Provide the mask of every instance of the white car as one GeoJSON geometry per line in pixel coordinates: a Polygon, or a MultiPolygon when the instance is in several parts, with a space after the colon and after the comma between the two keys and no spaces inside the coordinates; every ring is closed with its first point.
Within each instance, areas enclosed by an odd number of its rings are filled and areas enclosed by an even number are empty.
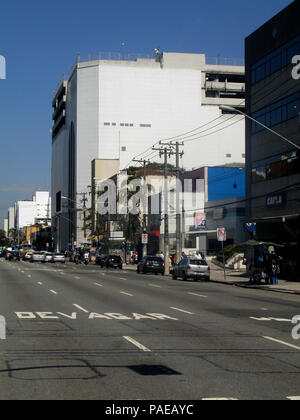
{"type": "Polygon", "coordinates": [[[39,262],[43,261],[44,257],[44,252],[40,252],[36,251],[32,254],[31,253],[30,261],[31,263],[35,262],[39,262]]]}
{"type": "Polygon", "coordinates": [[[49,252],[44,252],[43,255],[44,253],[44,257],[42,261],[40,262],[44,263],[48,262],[52,262],[53,253],[49,252]]]}
{"type": "Polygon", "coordinates": [[[26,261],[30,261],[31,257],[33,253],[33,251],[31,252],[26,252],[23,257],[23,260],[26,261]]]}

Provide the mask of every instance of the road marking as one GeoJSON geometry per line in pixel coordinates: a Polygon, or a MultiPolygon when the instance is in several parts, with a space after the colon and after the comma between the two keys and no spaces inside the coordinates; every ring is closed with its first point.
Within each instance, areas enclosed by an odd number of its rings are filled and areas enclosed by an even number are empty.
{"type": "Polygon", "coordinates": [[[124,278],[120,278],[121,280],[125,280],[126,281],[128,279],[124,278]]]}
{"type": "Polygon", "coordinates": [[[76,304],[73,304],[73,306],[82,311],[86,313],[89,313],[89,311],[76,304]]]}
{"type": "Polygon", "coordinates": [[[203,401],[238,401],[238,399],[234,398],[202,398],[203,401]]]}
{"type": "Polygon", "coordinates": [[[120,291],[120,293],[128,296],[132,297],[135,296],[131,294],[126,292],[120,291]]]}
{"type": "Polygon", "coordinates": [[[41,282],[37,282],[38,285],[42,285],[44,283],[41,282]]]}
{"type": "Polygon", "coordinates": [[[50,292],[56,295],[58,294],[56,291],[49,289],[49,293],[50,292]]]}
{"type": "Polygon", "coordinates": [[[298,347],[296,346],[285,342],[271,337],[263,336],[264,339],[268,340],[284,345],[292,348],[298,350],[300,350],[300,347],[298,347]]]}
{"type": "Polygon", "coordinates": [[[161,286],[153,284],[147,284],[150,286],[158,288],[161,288],[161,286]]]}
{"type": "Polygon", "coordinates": [[[76,279],[80,279],[80,277],[78,276],[73,277],[76,279]]]}
{"type": "Polygon", "coordinates": [[[249,318],[257,321],[267,322],[268,321],[285,322],[291,323],[292,321],[291,319],[279,318],[268,317],[268,318],[263,317],[259,318],[253,317],[251,317],[249,318]]]}
{"type": "Polygon", "coordinates": [[[207,298],[208,296],[195,293],[191,292],[188,292],[188,294],[200,297],[207,298]]]}
{"type": "Polygon", "coordinates": [[[174,307],[170,307],[170,309],[171,309],[182,312],[187,314],[194,315],[194,313],[184,310],[174,307]]]}
{"type": "Polygon", "coordinates": [[[289,400],[296,401],[300,401],[300,396],[291,396],[286,398],[289,400]]]}
{"type": "Polygon", "coordinates": [[[29,278],[31,278],[31,275],[26,276],[29,278]]]}
{"type": "Polygon", "coordinates": [[[101,287],[103,287],[103,285],[98,283],[94,283],[94,285],[101,287]]]}
{"type": "Polygon", "coordinates": [[[127,336],[122,337],[137,347],[141,350],[145,352],[151,352],[151,350],[141,344],[132,338],[127,336]]]}

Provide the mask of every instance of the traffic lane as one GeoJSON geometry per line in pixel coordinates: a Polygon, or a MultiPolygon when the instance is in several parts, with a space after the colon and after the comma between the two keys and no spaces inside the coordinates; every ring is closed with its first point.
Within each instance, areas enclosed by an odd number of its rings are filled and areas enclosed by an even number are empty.
{"type": "MultiPolygon", "coordinates": [[[[192,333],[186,334],[187,330],[186,324],[182,329],[180,334],[179,335],[184,337],[185,341],[185,346],[182,346],[182,341],[180,347],[178,347],[179,342],[178,344],[177,342],[177,347],[175,347],[176,350],[177,348],[177,354],[173,354],[172,360],[173,360],[175,364],[175,359],[178,360],[178,368],[182,367],[183,368],[183,372],[185,372],[186,377],[193,378],[194,378],[193,373],[194,367],[194,363],[189,369],[189,362],[190,358],[188,356],[188,352],[195,351],[195,348],[193,351],[191,348],[187,348],[186,343],[187,336],[191,337],[192,333]],[[182,362],[179,361],[180,357],[183,359],[182,362]],[[184,356],[182,358],[182,353],[184,356]]],[[[199,398],[199,395],[209,396],[208,393],[205,393],[205,389],[200,386],[196,378],[192,380],[193,386],[197,385],[197,389],[202,392],[198,392],[196,398],[199,398]]],[[[172,350],[174,351],[174,347],[172,343],[170,343],[170,336],[171,328],[167,325],[165,331],[169,333],[169,344],[171,344],[171,348],[165,348],[166,353],[168,358],[170,357],[170,354],[172,354],[172,350]]],[[[218,349],[220,347],[220,343],[214,342],[215,343],[207,342],[207,336],[206,338],[206,343],[210,348],[211,346],[215,349],[218,349]]],[[[166,370],[170,374],[171,378],[173,374],[176,375],[179,373],[175,374],[172,369],[170,371],[166,370]]],[[[205,366],[201,366],[200,372],[205,372],[205,366]]],[[[173,390],[173,395],[177,395],[177,390],[173,390]]],[[[190,395],[194,395],[191,389],[188,393],[190,395]]],[[[180,332],[180,329],[176,328],[177,330],[176,334],[178,334],[178,331],[180,332]]],[[[125,376],[128,380],[127,374],[128,376],[128,371],[125,375],[125,376]]],[[[227,382],[228,378],[224,380],[224,384],[225,383],[227,382]]],[[[148,319],[147,321],[143,320],[142,323],[148,322],[148,319]]],[[[147,395],[151,395],[151,392],[148,392],[147,395]]],[[[128,393],[130,394],[126,394],[126,395],[131,396],[132,394],[128,393]]],[[[197,332],[196,335],[199,336],[199,332],[197,332]]],[[[109,328],[111,332],[111,324],[109,328]]],[[[209,337],[210,341],[211,339],[211,334],[209,337]]],[[[153,366],[157,366],[154,362],[153,366]]],[[[158,366],[166,366],[161,364],[158,366]]],[[[208,350],[204,349],[205,353],[208,350]]],[[[254,368],[253,367],[249,370],[253,369],[252,370],[252,372],[254,368]]],[[[222,394],[217,394],[220,395],[224,395],[224,393],[222,394]]],[[[179,368],[177,372],[180,372],[179,368]]],[[[95,348],[93,344],[93,349],[95,348]]],[[[149,364],[149,360],[147,358],[148,362],[149,364]]],[[[153,367],[154,371],[156,370],[153,367]]],[[[138,338],[142,338],[141,336],[138,338]]],[[[196,355],[197,357],[197,353],[196,351],[196,355]]],[[[145,357],[143,354],[143,358],[145,357]]],[[[208,369],[209,371],[212,369],[208,369]]],[[[173,369],[175,366],[174,364],[173,369]]],[[[216,395],[215,393],[213,396],[216,395]]],[[[162,395],[162,393],[159,394],[162,395]]],[[[115,349],[115,344],[114,347],[115,349]]],[[[150,387],[151,389],[151,384],[150,387]]]]}
{"type": "MultiPolygon", "coordinates": [[[[152,295],[155,296],[155,302],[161,301],[165,313],[169,310],[186,313],[197,312],[200,304],[202,312],[201,315],[204,322],[209,324],[211,320],[211,311],[214,315],[225,316],[231,320],[230,331],[247,331],[247,328],[243,327],[241,323],[242,319],[246,320],[251,319],[249,326],[255,332],[257,329],[257,322],[264,322],[267,327],[272,326],[272,330],[276,329],[280,332],[290,335],[291,327],[289,320],[298,308],[298,302],[297,297],[282,295],[284,301],[265,292],[267,298],[268,304],[277,305],[276,309],[269,311],[267,316],[265,310],[269,308],[261,307],[262,303],[261,296],[256,304],[257,294],[247,289],[243,290],[228,287],[220,285],[223,293],[226,292],[227,296],[220,300],[220,288],[217,294],[210,294],[207,302],[203,301],[206,296],[199,294],[198,289],[192,291],[189,287],[188,283],[184,282],[180,289],[188,287],[184,293],[179,293],[180,305],[176,300],[179,296],[175,296],[171,302],[163,302],[163,295],[165,291],[163,285],[159,286],[150,283],[150,286],[156,286],[161,288],[156,291],[160,293],[155,293],[155,289],[148,290],[149,283],[131,281],[131,287],[135,288],[123,287],[123,280],[120,282],[119,273],[112,272],[106,273],[102,280],[102,284],[95,282],[94,285],[102,287],[101,296],[108,292],[102,289],[107,286],[111,289],[115,288],[115,292],[125,296],[133,297],[135,304],[137,299],[144,299],[144,301],[149,301],[152,295]],[[295,306],[293,310],[290,309],[291,305],[295,306]],[[135,292],[138,287],[140,292],[135,292]],[[241,305],[241,299],[243,299],[243,303],[241,305]],[[272,321],[267,325],[267,321],[272,321]]],[[[81,281],[77,282],[72,282],[72,287],[77,283],[85,290],[88,283],[89,275],[84,280],[84,287],[81,281]]],[[[172,290],[167,289],[167,297],[170,298],[172,290]]],[[[211,293],[211,286],[216,290],[217,285],[209,285],[211,293]]],[[[286,339],[286,336],[280,336],[281,339],[286,339]]],[[[264,335],[271,333],[267,330],[264,335]]],[[[75,280],[80,278],[75,275],[75,280]]],[[[109,295],[106,299],[111,299],[109,295]]],[[[129,283],[130,282],[126,282],[126,287],[129,283]]],[[[264,299],[264,304],[266,303],[266,299],[264,299]]]]}

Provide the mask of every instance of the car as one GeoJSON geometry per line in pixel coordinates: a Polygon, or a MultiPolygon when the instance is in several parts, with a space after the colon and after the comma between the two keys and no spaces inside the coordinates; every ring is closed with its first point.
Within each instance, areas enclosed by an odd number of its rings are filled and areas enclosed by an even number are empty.
{"type": "Polygon", "coordinates": [[[96,258],[96,262],[95,260],[96,265],[98,265],[104,266],[104,260],[106,259],[107,255],[97,255],[96,258]],[[103,265],[102,264],[103,262],[103,265]]]}
{"type": "Polygon", "coordinates": [[[30,261],[32,255],[34,251],[32,251],[28,252],[30,251],[26,252],[23,254],[22,260],[25,261],[30,261]]]}
{"type": "Polygon", "coordinates": [[[7,251],[6,256],[5,254],[5,259],[11,261],[20,261],[20,252],[18,251],[13,250],[11,251],[7,251]]]}
{"type": "Polygon", "coordinates": [[[44,252],[36,251],[32,253],[31,252],[30,260],[29,258],[30,263],[39,262],[43,261],[44,257],[44,252]]]}
{"type": "Polygon", "coordinates": [[[160,274],[164,276],[164,262],[161,257],[153,256],[146,256],[138,263],[137,268],[137,273],[141,273],[145,274],[149,273],[153,273],[156,275],[160,274]]]}
{"type": "Polygon", "coordinates": [[[202,279],[209,281],[210,279],[210,268],[208,264],[204,259],[184,258],[178,264],[174,265],[172,275],[173,279],[180,277],[185,281],[191,278],[195,280],[202,279]]]}
{"type": "Polygon", "coordinates": [[[66,262],[66,259],[65,254],[61,253],[55,253],[53,255],[52,254],[51,263],[55,263],[59,262],[63,264],[67,263],[66,262]]]}
{"type": "Polygon", "coordinates": [[[123,261],[120,255],[107,255],[104,260],[103,258],[100,262],[101,267],[112,268],[118,269],[116,268],[122,269],[123,267],[123,261]]]}
{"type": "Polygon", "coordinates": [[[43,263],[50,262],[52,261],[53,253],[45,251],[43,254],[44,254],[44,257],[42,261],[40,262],[43,263]]]}

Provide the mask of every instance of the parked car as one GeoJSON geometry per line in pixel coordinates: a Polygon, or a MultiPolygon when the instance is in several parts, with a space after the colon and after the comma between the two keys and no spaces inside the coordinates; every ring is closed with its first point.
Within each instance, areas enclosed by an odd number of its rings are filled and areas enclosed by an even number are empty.
{"type": "Polygon", "coordinates": [[[30,260],[29,258],[30,263],[39,262],[43,261],[44,257],[44,252],[34,251],[36,252],[31,253],[30,260]]]}
{"type": "Polygon", "coordinates": [[[57,262],[65,264],[66,263],[66,259],[65,254],[61,253],[55,253],[52,255],[51,262],[53,263],[57,263],[57,262]]]}
{"type": "Polygon", "coordinates": [[[49,252],[44,252],[43,255],[44,253],[44,257],[42,261],[41,262],[43,263],[50,262],[52,261],[53,253],[49,252]]]}
{"type": "Polygon", "coordinates": [[[102,262],[106,259],[107,255],[97,255],[96,258],[96,262],[95,260],[96,265],[99,265],[103,266],[104,264],[102,265],[102,262]]]}
{"type": "Polygon", "coordinates": [[[107,255],[104,260],[103,258],[100,262],[101,267],[111,268],[115,268],[115,269],[119,268],[122,269],[123,267],[123,261],[120,255],[107,255]]]}
{"type": "Polygon", "coordinates": [[[155,275],[159,274],[164,275],[164,263],[162,259],[162,258],[155,256],[145,256],[142,261],[138,263],[137,268],[137,273],[141,273],[145,274],[150,273],[154,273],[155,275]]]}
{"type": "Polygon", "coordinates": [[[191,258],[186,258],[179,262],[179,264],[174,265],[172,275],[174,280],[180,277],[185,281],[189,279],[189,278],[193,278],[195,281],[199,279],[203,279],[209,282],[210,278],[210,268],[205,260],[199,260],[191,258]]]}
{"type": "Polygon", "coordinates": [[[29,251],[31,252],[25,252],[23,255],[22,260],[25,261],[30,261],[31,257],[33,253],[33,251],[29,251]]]}

